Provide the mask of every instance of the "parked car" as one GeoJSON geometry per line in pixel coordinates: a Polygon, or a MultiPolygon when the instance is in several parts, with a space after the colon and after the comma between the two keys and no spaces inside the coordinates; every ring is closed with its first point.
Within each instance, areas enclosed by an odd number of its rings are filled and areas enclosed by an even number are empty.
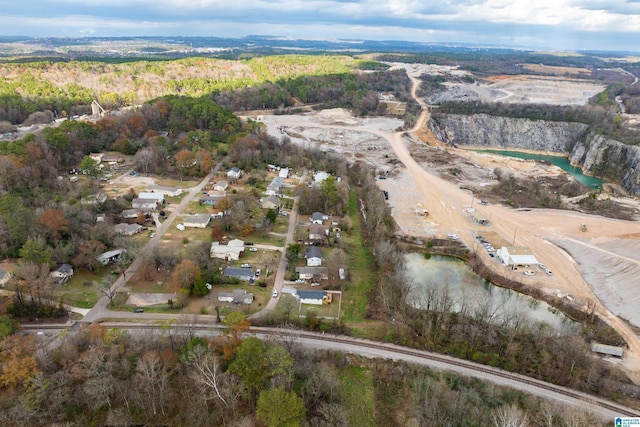
{"type": "Polygon", "coordinates": [[[274,299],[275,298],[278,298],[279,295],[277,290],[274,290],[272,295],[274,299]]]}
{"type": "Polygon", "coordinates": [[[547,268],[544,270],[546,274],[550,276],[554,274],[553,273],[550,269],[547,268]]]}
{"type": "Polygon", "coordinates": [[[524,275],[528,276],[532,276],[536,273],[535,272],[530,270],[526,270],[525,272],[524,270],[524,275]]]}
{"type": "Polygon", "coordinates": [[[132,311],[135,313],[142,313],[144,312],[143,308],[136,308],[132,311]]]}
{"type": "Polygon", "coordinates": [[[251,252],[257,252],[258,250],[258,248],[252,247],[248,250],[251,252]]]}
{"type": "Polygon", "coordinates": [[[300,284],[304,284],[305,282],[305,280],[301,279],[297,279],[296,278],[295,283],[300,284]]]}
{"type": "Polygon", "coordinates": [[[247,263],[245,263],[241,264],[241,267],[244,268],[250,268],[251,266],[251,265],[247,263]]]}
{"type": "Polygon", "coordinates": [[[247,246],[253,246],[254,244],[254,243],[250,241],[248,241],[244,242],[244,245],[247,246]]]}
{"type": "Polygon", "coordinates": [[[258,277],[261,275],[261,270],[259,267],[257,270],[256,268],[255,276],[258,277]]]}

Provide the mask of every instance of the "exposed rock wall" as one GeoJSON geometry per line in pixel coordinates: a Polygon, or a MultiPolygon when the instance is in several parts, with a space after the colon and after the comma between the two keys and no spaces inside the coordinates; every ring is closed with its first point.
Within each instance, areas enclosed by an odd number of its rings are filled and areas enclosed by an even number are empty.
{"type": "Polygon", "coordinates": [[[568,156],[572,164],[580,165],[585,173],[598,176],[602,176],[619,182],[628,191],[633,194],[640,195],[640,147],[636,146],[626,145],[614,140],[608,139],[600,135],[589,132],[584,141],[576,145],[568,156]]]}
{"type": "Polygon", "coordinates": [[[541,121],[493,116],[483,114],[471,115],[440,114],[435,112],[428,125],[437,138],[448,144],[478,146],[497,149],[505,148],[555,152],[566,154],[572,163],[581,167],[586,174],[604,177],[619,182],[630,193],[640,195],[640,147],[627,145],[588,131],[588,126],[580,123],[541,121]]]}
{"type": "Polygon", "coordinates": [[[588,126],[580,123],[572,123],[545,121],[537,121],[526,119],[491,116],[485,114],[469,115],[439,114],[434,112],[428,126],[440,140],[449,144],[479,146],[498,149],[502,148],[521,149],[556,152],[568,154],[573,150],[574,146],[585,138],[588,126]]]}

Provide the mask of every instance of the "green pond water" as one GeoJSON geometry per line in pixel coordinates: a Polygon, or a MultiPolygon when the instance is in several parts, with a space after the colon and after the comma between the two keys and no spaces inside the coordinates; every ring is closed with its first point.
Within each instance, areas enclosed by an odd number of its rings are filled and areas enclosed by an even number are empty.
{"type": "Polygon", "coordinates": [[[575,178],[580,183],[591,188],[601,188],[602,185],[606,180],[592,176],[584,175],[581,168],[571,165],[567,157],[528,153],[508,150],[507,151],[499,150],[472,150],[479,152],[485,152],[504,156],[537,161],[545,161],[557,166],[575,178]]]}

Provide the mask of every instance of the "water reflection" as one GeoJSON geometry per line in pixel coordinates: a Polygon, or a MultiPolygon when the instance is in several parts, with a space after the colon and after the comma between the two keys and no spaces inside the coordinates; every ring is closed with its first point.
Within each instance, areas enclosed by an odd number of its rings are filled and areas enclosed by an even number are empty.
{"type": "Polygon", "coordinates": [[[575,323],[546,303],[505,288],[498,287],[476,275],[464,262],[453,258],[437,256],[426,257],[421,254],[407,254],[405,258],[407,272],[412,281],[412,286],[407,301],[414,307],[440,311],[454,311],[477,319],[520,328],[527,326],[533,329],[543,329],[552,328],[559,333],[569,333],[575,327],[575,323]]]}

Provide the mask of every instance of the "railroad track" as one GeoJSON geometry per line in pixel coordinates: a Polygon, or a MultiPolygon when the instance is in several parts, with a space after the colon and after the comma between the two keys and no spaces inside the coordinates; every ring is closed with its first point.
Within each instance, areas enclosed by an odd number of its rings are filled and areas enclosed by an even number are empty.
{"type": "MultiPolygon", "coordinates": [[[[582,407],[587,408],[592,412],[597,412],[604,417],[628,416],[629,417],[640,416],[640,410],[635,410],[598,397],[518,374],[441,354],[403,347],[397,345],[341,336],[286,329],[259,327],[251,327],[247,333],[262,337],[287,337],[307,345],[327,348],[370,357],[376,357],[407,361],[412,364],[418,361],[423,365],[458,373],[465,376],[474,376],[487,381],[504,385],[543,397],[562,401],[567,404],[578,406],[578,402],[582,403],[582,407]],[[506,383],[518,383],[521,387],[514,387],[506,383]],[[333,347],[326,344],[338,344],[333,347]],[[566,399],[555,397],[559,395],[566,399]]],[[[108,328],[118,328],[128,330],[137,330],[160,329],[161,325],[153,324],[117,322],[106,322],[102,324],[108,328]]],[[[216,324],[196,324],[187,327],[194,331],[218,333],[226,328],[216,324]]],[[[24,331],[35,330],[57,330],[68,329],[66,325],[24,326],[24,331]]],[[[175,324],[174,329],[187,329],[185,325],[175,324]]]]}

